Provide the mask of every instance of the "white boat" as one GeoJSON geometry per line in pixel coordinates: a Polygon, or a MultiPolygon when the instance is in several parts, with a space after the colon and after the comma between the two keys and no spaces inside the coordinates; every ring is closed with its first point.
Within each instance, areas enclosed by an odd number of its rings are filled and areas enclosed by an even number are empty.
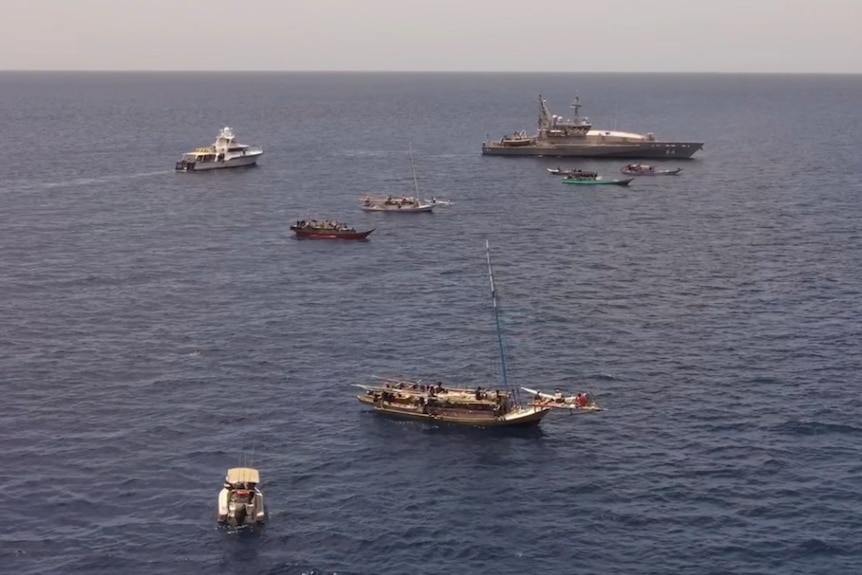
{"type": "Polygon", "coordinates": [[[412,144],[410,147],[410,157],[414,182],[415,196],[406,196],[398,197],[388,196],[384,198],[374,198],[370,196],[365,197],[361,205],[361,209],[365,211],[372,212],[409,213],[431,213],[436,205],[443,205],[442,202],[435,199],[429,200],[421,200],[413,155],[412,144]]]}
{"type": "Polygon", "coordinates": [[[682,168],[668,169],[660,169],[652,165],[642,164],[629,164],[619,169],[621,173],[629,175],[642,176],[677,175],[682,171],[682,168]]]}
{"type": "Polygon", "coordinates": [[[390,196],[383,198],[374,198],[366,195],[361,206],[361,210],[372,212],[416,213],[425,213],[432,212],[434,208],[439,203],[423,200],[410,196],[406,196],[398,198],[394,198],[390,196]]]}
{"type": "Polygon", "coordinates": [[[266,519],[263,495],[257,486],[260,482],[260,475],[257,469],[245,467],[230,468],[226,475],[224,485],[218,496],[218,522],[235,527],[246,525],[262,525],[266,519]]]}
{"type": "Polygon", "coordinates": [[[533,405],[554,408],[562,408],[585,411],[602,411],[603,409],[597,405],[593,397],[587,393],[579,393],[575,395],[565,396],[558,388],[554,394],[544,393],[537,390],[525,387],[521,387],[522,390],[533,395],[533,405]]]}
{"type": "Polygon", "coordinates": [[[238,143],[232,128],[224,127],[213,144],[206,147],[198,148],[191,152],[185,153],[177,163],[175,167],[176,171],[185,172],[242,167],[255,165],[264,152],[261,147],[238,143]]]}
{"type": "Polygon", "coordinates": [[[479,387],[472,389],[443,386],[442,382],[427,385],[416,381],[385,379],[382,386],[357,385],[365,391],[356,398],[362,403],[373,407],[376,413],[397,418],[421,421],[437,424],[448,424],[486,428],[495,427],[536,427],[551,410],[549,406],[522,403],[517,388],[510,385],[497,298],[497,293],[491,263],[489,243],[486,239],[485,246],[492,307],[496,329],[502,380],[502,389],[485,389],[479,387]]]}

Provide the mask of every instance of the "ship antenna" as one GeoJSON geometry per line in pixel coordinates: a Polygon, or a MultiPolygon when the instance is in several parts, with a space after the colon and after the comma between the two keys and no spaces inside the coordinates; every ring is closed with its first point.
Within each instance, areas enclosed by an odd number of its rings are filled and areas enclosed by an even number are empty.
{"type": "MultiPolygon", "coordinates": [[[[500,354],[500,358],[504,388],[508,390],[510,389],[504,346],[502,336],[501,324],[497,299],[496,290],[491,262],[490,255],[489,241],[486,239],[486,259],[488,266],[488,271],[491,291],[492,307],[494,313],[498,344],[500,354]]],[[[516,399],[519,395],[517,389],[514,389],[516,399]]]]}
{"type": "Polygon", "coordinates": [[[579,121],[579,110],[581,106],[579,102],[579,97],[577,94],[571,105],[574,111],[574,118],[573,118],[576,123],[579,121]]]}
{"type": "Polygon", "coordinates": [[[410,153],[412,172],[413,176],[416,195],[417,201],[419,198],[420,192],[419,194],[418,180],[416,175],[415,164],[413,155],[412,142],[409,146],[410,153]]]}

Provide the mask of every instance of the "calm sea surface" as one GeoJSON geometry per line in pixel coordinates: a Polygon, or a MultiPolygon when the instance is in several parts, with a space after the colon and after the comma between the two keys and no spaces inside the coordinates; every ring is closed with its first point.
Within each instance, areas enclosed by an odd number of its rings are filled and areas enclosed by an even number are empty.
{"type": "Polygon", "coordinates": [[[0,383],[0,500],[7,523],[0,536],[0,571],[25,574],[164,574],[211,573],[388,575],[659,574],[849,574],[862,572],[862,185],[862,77],[673,75],[77,74],[1,74],[0,79],[0,383]],[[484,239],[491,240],[513,379],[531,387],[592,391],[607,411],[591,415],[551,414],[536,432],[495,434],[383,420],[356,402],[353,384],[384,375],[492,386],[498,373],[484,257],[484,239]],[[661,164],[685,169],[678,178],[640,178],[629,188],[571,188],[546,173],[546,166],[577,166],[613,176],[624,162],[481,157],[481,140],[535,126],[539,91],[559,115],[577,93],[594,125],[706,143],[694,160],[661,164]],[[213,515],[224,472],[246,456],[261,470],[272,521],[259,533],[217,529],[213,515]],[[267,151],[256,169],[195,174],[172,172],[180,153],[211,142],[224,124],[267,151]],[[357,208],[362,195],[411,193],[410,144],[423,193],[455,202],[431,215],[366,214],[357,208]],[[376,229],[367,243],[295,241],[287,226],[302,218],[333,218],[376,229]]]}

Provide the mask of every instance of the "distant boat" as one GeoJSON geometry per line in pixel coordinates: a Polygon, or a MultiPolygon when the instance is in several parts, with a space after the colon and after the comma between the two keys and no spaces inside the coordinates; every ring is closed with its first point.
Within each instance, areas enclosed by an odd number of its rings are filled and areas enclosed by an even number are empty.
{"type": "Polygon", "coordinates": [[[365,197],[361,205],[361,210],[372,212],[407,213],[431,213],[436,205],[443,205],[443,203],[436,200],[421,200],[420,193],[416,173],[412,145],[411,143],[410,148],[410,157],[414,184],[415,196],[410,196],[394,197],[390,195],[384,198],[372,198],[370,195],[365,197]]]}
{"type": "Polygon", "coordinates": [[[620,167],[620,172],[627,175],[644,176],[678,175],[682,170],[682,168],[670,169],[658,169],[654,166],[645,164],[630,164],[621,168],[620,167]]]}
{"type": "Polygon", "coordinates": [[[593,171],[589,171],[577,169],[564,170],[558,167],[556,168],[547,168],[548,172],[553,175],[572,176],[579,176],[585,178],[598,178],[598,173],[593,171]]]}
{"type": "Polygon", "coordinates": [[[183,155],[181,159],[175,164],[175,170],[179,172],[199,171],[240,167],[255,165],[264,152],[260,146],[252,146],[238,143],[231,128],[225,127],[221,131],[214,143],[210,146],[196,149],[183,155]]]}
{"type": "Polygon", "coordinates": [[[267,517],[264,505],[263,495],[258,486],[260,482],[260,475],[257,469],[245,467],[228,469],[223,486],[218,497],[218,522],[235,527],[246,525],[261,525],[265,522],[267,517]]]}
{"type": "Polygon", "coordinates": [[[354,228],[340,222],[327,220],[320,221],[314,220],[309,221],[301,220],[289,227],[295,234],[297,238],[323,239],[363,240],[375,230],[373,229],[365,231],[358,231],[354,228]]]}
{"type": "Polygon", "coordinates": [[[407,196],[394,198],[390,196],[383,198],[373,198],[366,195],[360,208],[365,211],[372,212],[409,213],[431,213],[436,205],[443,205],[436,202],[427,202],[415,197],[407,196]]]}
{"type": "Polygon", "coordinates": [[[508,379],[496,290],[490,256],[489,244],[486,240],[486,254],[492,306],[494,313],[502,375],[501,389],[490,389],[479,387],[474,390],[464,388],[445,386],[440,381],[436,384],[426,384],[416,381],[404,381],[386,380],[384,384],[375,386],[359,385],[365,392],[357,397],[361,403],[373,407],[377,413],[397,418],[474,427],[525,427],[538,425],[551,409],[547,406],[521,403],[518,388],[511,386],[508,379]]]}
{"type": "Polygon", "coordinates": [[[607,185],[628,186],[635,178],[605,180],[600,178],[582,178],[575,176],[568,176],[561,181],[565,184],[586,186],[607,185]]]}

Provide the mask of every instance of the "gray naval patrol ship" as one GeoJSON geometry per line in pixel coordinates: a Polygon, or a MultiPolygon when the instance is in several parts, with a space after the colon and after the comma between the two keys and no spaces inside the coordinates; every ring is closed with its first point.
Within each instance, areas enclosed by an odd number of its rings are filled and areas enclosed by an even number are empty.
{"type": "Polygon", "coordinates": [[[482,142],[482,155],[575,157],[614,158],[628,158],[632,159],[651,158],[687,159],[703,147],[703,143],[657,141],[652,133],[640,134],[607,130],[594,130],[587,117],[579,117],[581,105],[577,97],[571,105],[574,111],[574,117],[570,119],[551,114],[543,97],[539,94],[539,107],[538,134],[531,136],[522,131],[505,136],[498,140],[482,142]]]}

